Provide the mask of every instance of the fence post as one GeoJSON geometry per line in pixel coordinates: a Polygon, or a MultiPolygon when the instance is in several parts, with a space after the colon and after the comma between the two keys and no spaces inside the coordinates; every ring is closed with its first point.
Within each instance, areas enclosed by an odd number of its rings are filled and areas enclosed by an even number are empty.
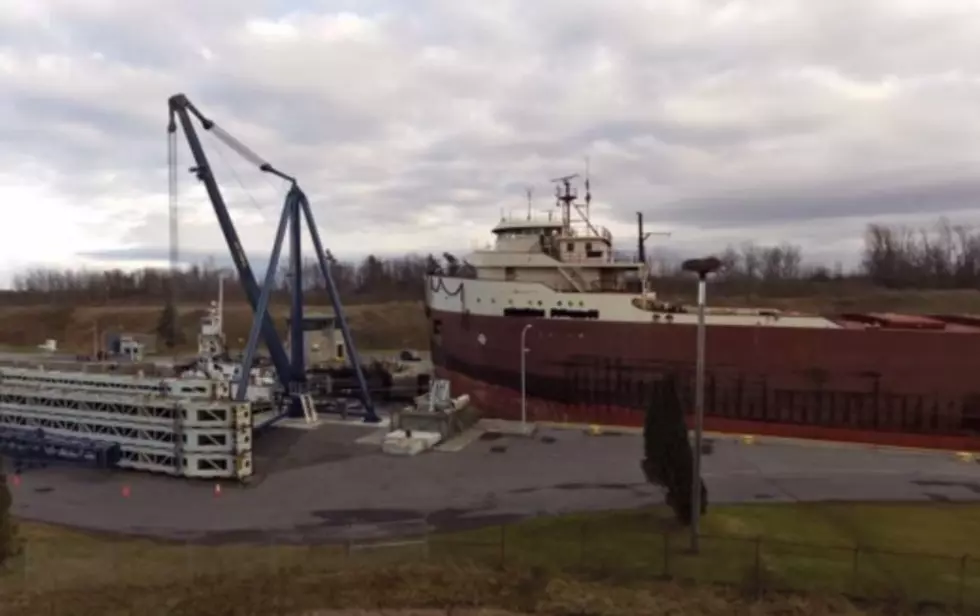
{"type": "Polygon", "coordinates": [[[963,606],[965,590],[965,581],[967,565],[969,556],[965,553],[960,559],[958,583],[957,593],[956,608],[958,610],[962,610],[963,606]]]}
{"type": "Polygon", "coordinates": [[[856,592],[859,590],[859,567],[860,545],[855,545],[853,556],[852,585],[852,590],[856,592]]]}
{"type": "Polygon", "coordinates": [[[662,533],[663,545],[663,576],[667,578],[671,577],[670,562],[670,551],[669,532],[665,531],[662,533]]]}
{"type": "Polygon", "coordinates": [[[755,540],[755,553],[754,564],[755,570],[754,574],[756,587],[755,592],[757,600],[761,596],[762,592],[761,556],[761,545],[762,541],[761,536],[757,536],[755,540]]]}
{"type": "Polygon", "coordinates": [[[500,530],[499,553],[500,567],[504,567],[506,560],[506,527],[505,523],[500,525],[500,530]]]}

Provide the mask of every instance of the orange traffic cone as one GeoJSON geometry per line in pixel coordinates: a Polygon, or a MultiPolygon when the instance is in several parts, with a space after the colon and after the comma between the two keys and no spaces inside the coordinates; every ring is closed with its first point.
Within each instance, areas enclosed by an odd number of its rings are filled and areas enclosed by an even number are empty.
{"type": "Polygon", "coordinates": [[[220,496],[222,489],[220,484],[216,483],[214,487],[214,495],[216,496],[220,496]]]}
{"type": "Polygon", "coordinates": [[[127,498],[130,496],[131,492],[130,488],[127,484],[122,487],[121,493],[122,497],[127,498]]]}

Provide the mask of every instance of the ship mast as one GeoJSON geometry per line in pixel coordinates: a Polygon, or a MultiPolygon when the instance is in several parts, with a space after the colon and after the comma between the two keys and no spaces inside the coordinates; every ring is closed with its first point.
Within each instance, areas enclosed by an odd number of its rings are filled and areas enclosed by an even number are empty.
{"type": "Polygon", "coordinates": [[[573,191],[570,181],[580,176],[577,174],[572,174],[551,180],[556,184],[555,188],[556,204],[560,209],[563,229],[566,233],[570,233],[571,229],[571,208],[577,198],[577,191],[573,191]],[[564,187],[564,192],[561,191],[564,187]]]}
{"type": "Polygon", "coordinates": [[[582,210],[576,202],[578,194],[571,188],[571,180],[579,177],[579,173],[565,176],[551,180],[556,184],[555,190],[556,202],[561,211],[563,231],[567,234],[572,235],[571,220],[572,207],[577,212],[581,221],[585,223],[591,233],[596,237],[600,235],[597,230],[592,224],[587,212],[591,202],[590,181],[587,176],[585,180],[586,193],[585,198],[586,213],[582,210]]]}
{"type": "Polygon", "coordinates": [[[590,160],[587,155],[585,158],[585,188],[586,192],[585,199],[585,216],[586,220],[590,220],[590,207],[592,196],[591,197],[590,178],[590,160]]]}

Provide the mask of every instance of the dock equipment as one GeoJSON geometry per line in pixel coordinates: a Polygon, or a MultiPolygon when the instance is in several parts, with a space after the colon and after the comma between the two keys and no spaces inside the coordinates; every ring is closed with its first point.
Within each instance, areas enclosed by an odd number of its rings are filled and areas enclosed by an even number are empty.
{"type": "Polygon", "coordinates": [[[307,393],[306,368],[304,359],[303,322],[302,222],[305,218],[314,249],[347,350],[347,358],[356,373],[366,422],[374,423],[380,421],[373,405],[358,353],[350,332],[308,199],[295,178],[280,171],[202,114],[184,94],[175,94],[169,98],[168,144],[170,149],[171,203],[176,201],[176,135],[178,123],[182,129],[195,162],[191,171],[204,185],[236,268],[241,284],[254,313],[254,322],[245,351],[240,381],[235,392],[239,400],[245,399],[250,371],[260,336],[267,346],[282,390],[289,400],[289,414],[300,417],[304,415],[302,397],[307,393]],[[214,174],[191,118],[196,118],[203,128],[261,171],[284,180],[289,184],[263,286],[259,286],[233,223],[214,174]],[[267,310],[287,224],[290,228],[290,260],[292,296],[290,316],[290,346],[292,358],[288,357],[267,310]]]}
{"type": "MultiPolygon", "coordinates": [[[[177,476],[244,479],[252,474],[252,413],[250,403],[230,400],[227,395],[228,383],[194,379],[157,379],[158,390],[147,394],[147,379],[131,378],[131,386],[126,388],[126,377],[80,373],[61,373],[2,368],[0,372],[0,430],[14,430],[16,436],[31,431],[38,441],[52,440],[44,451],[62,451],[58,443],[80,438],[103,447],[119,445],[118,467],[164,473],[177,476]]],[[[26,443],[12,441],[2,446],[13,455],[25,451],[26,443]]],[[[72,460],[66,453],[61,459],[72,460]]]]}
{"type": "Polygon", "coordinates": [[[229,399],[231,387],[227,382],[203,378],[165,378],[112,374],[102,374],[78,372],[49,371],[42,368],[34,369],[14,367],[0,367],[0,385],[12,386],[42,387],[53,390],[84,391],[98,393],[203,399],[229,399]]]}
{"type": "Polygon", "coordinates": [[[53,436],[45,433],[42,429],[24,429],[1,427],[0,432],[0,453],[14,460],[16,468],[26,462],[29,465],[54,462],[68,462],[109,469],[117,466],[122,458],[122,450],[119,444],[73,437],[53,436]]]}

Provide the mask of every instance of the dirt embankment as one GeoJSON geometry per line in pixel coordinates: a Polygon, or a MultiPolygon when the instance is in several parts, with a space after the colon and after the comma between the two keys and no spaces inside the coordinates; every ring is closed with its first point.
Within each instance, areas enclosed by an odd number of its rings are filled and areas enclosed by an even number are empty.
{"type": "MultiPolygon", "coordinates": [[[[68,352],[91,353],[97,338],[101,338],[108,332],[154,334],[160,321],[161,306],[109,306],[91,307],[67,305],[30,307],[0,307],[0,347],[9,350],[33,349],[48,339],[56,339],[60,350],[68,352]]],[[[356,341],[363,349],[394,349],[407,348],[422,349],[427,346],[427,332],[423,308],[419,303],[402,302],[351,306],[345,310],[356,341]]],[[[225,307],[224,316],[229,345],[234,348],[243,347],[252,323],[252,312],[248,305],[236,304],[225,307]]],[[[179,310],[179,327],[184,340],[181,350],[195,350],[200,319],[206,314],[207,305],[182,305],[179,310]]],[[[285,336],[288,306],[274,306],[271,311],[280,333],[285,336]]],[[[306,314],[333,313],[329,306],[306,306],[306,314]]]]}
{"type": "MultiPolygon", "coordinates": [[[[140,334],[154,334],[159,323],[162,307],[157,305],[80,306],[68,304],[34,306],[0,306],[0,348],[7,350],[33,349],[47,339],[57,339],[60,348],[70,352],[91,352],[97,335],[110,331],[140,334]]],[[[709,303],[714,305],[770,307],[783,310],[835,314],[846,312],[897,312],[917,314],[980,314],[980,290],[898,291],[872,289],[854,293],[819,293],[803,297],[751,296],[708,293],[709,303]]],[[[420,302],[392,302],[347,306],[345,310],[359,346],[366,350],[411,348],[422,349],[427,348],[428,338],[423,307],[420,302]]],[[[247,338],[253,314],[247,304],[236,302],[225,307],[225,328],[231,348],[241,348],[247,338]]],[[[182,305],[179,310],[179,321],[184,340],[181,351],[195,350],[199,319],[206,314],[207,305],[182,305]]],[[[271,311],[281,333],[285,334],[288,305],[275,305],[271,311]]],[[[333,313],[329,305],[306,307],[306,314],[333,313]]],[[[668,299],[684,301],[694,298],[664,296],[668,299]]]]}

